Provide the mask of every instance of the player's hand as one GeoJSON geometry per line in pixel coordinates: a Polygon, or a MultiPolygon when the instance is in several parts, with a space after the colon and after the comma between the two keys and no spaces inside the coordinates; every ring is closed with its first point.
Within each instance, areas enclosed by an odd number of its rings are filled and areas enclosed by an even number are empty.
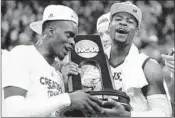
{"type": "Polygon", "coordinates": [[[91,115],[95,115],[97,113],[103,113],[102,108],[100,106],[102,105],[103,101],[86,93],[83,93],[85,92],[78,90],[80,91],[77,91],[70,93],[69,94],[71,101],[71,109],[75,109],[83,111],[85,113],[90,113],[91,115]]]}
{"type": "Polygon", "coordinates": [[[81,72],[81,70],[78,66],[78,65],[72,62],[67,62],[69,63],[65,63],[62,67],[61,70],[62,76],[63,74],[63,79],[65,83],[65,85],[68,81],[69,76],[72,74],[72,75],[76,75],[81,72]]]}
{"type": "Polygon", "coordinates": [[[174,52],[174,50],[171,50],[173,51],[169,53],[169,55],[162,54],[161,57],[165,60],[165,64],[168,69],[173,73],[174,73],[174,63],[175,59],[174,61],[174,55],[175,54],[171,53],[174,52]]]}
{"type": "Polygon", "coordinates": [[[118,102],[115,101],[111,99],[107,100],[109,101],[104,101],[103,106],[107,106],[110,108],[103,108],[104,113],[103,114],[107,117],[130,117],[131,115],[131,113],[130,112],[125,110],[124,106],[118,102]]]}

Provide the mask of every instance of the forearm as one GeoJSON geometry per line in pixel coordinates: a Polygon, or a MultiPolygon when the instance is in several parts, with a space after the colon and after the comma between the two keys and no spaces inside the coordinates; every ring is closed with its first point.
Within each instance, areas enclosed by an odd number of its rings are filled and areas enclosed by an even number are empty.
{"type": "Polygon", "coordinates": [[[152,95],[147,97],[149,109],[148,111],[139,112],[133,111],[131,113],[131,117],[170,117],[172,113],[172,111],[170,103],[167,98],[166,95],[160,94],[156,94],[158,95],[152,95]]]}
{"type": "Polygon", "coordinates": [[[172,108],[172,116],[174,116],[175,117],[174,111],[175,111],[174,107],[175,107],[174,103],[171,102],[172,108]]]}
{"type": "Polygon", "coordinates": [[[70,102],[71,102],[68,94],[66,93],[64,94],[60,94],[60,95],[45,99],[41,98],[37,98],[29,99],[31,98],[26,99],[22,97],[20,98],[15,96],[13,97],[6,98],[5,102],[6,116],[7,117],[42,117],[47,116],[51,113],[57,110],[67,106],[70,106],[70,102]]]}
{"type": "Polygon", "coordinates": [[[171,101],[174,105],[174,85],[175,87],[174,82],[174,74],[170,74],[172,75],[171,78],[172,76],[171,80],[172,79],[170,84],[168,85],[168,89],[171,100],[171,101]]]}
{"type": "Polygon", "coordinates": [[[139,112],[132,111],[131,113],[131,117],[171,117],[166,113],[164,113],[166,112],[162,109],[163,110],[159,109],[153,109],[149,111],[139,112]]]}

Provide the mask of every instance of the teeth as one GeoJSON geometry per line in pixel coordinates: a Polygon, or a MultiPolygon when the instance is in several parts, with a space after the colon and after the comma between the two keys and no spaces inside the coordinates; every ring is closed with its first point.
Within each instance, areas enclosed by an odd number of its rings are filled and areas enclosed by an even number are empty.
{"type": "Polygon", "coordinates": [[[128,32],[126,30],[122,29],[117,29],[118,34],[119,33],[126,34],[128,32]]]}

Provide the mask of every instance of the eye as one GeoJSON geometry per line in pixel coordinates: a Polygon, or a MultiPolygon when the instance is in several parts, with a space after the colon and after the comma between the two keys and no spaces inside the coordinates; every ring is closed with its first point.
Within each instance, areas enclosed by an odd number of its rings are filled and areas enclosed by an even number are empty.
{"type": "Polygon", "coordinates": [[[117,21],[121,21],[121,18],[116,18],[113,20],[117,21]]]}
{"type": "Polygon", "coordinates": [[[129,20],[128,23],[133,24],[135,23],[131,20],[129,20]]]}
{"type": "Polygon", "coordinates": [[[75,37],[75,33],[71,32],[70,31],[70,35],[73,39],[75,37]]]}
{"type": "Polygon", "coordinates": [[[99,32],[99,34],[102,38],[103,35],[103,32],[99,32]]]}
{"type": "Polygon", "coordinates": [[[74,38],[75,36],[76,35],[72,32],[66,32],[66,36],[69,38],[74,38]]]}

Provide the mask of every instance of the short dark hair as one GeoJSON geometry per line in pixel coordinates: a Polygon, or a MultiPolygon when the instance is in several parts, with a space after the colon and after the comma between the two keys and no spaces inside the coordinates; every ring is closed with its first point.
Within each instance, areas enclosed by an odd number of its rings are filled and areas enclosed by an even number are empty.
{"type": "Polygon", "coordinates": [[[53,20],[47,20],[49,21],[45,21],[42,26],[42,34],[44,32],[47,27],[51,25],[52,22],[53,24],[53,20]]]}

